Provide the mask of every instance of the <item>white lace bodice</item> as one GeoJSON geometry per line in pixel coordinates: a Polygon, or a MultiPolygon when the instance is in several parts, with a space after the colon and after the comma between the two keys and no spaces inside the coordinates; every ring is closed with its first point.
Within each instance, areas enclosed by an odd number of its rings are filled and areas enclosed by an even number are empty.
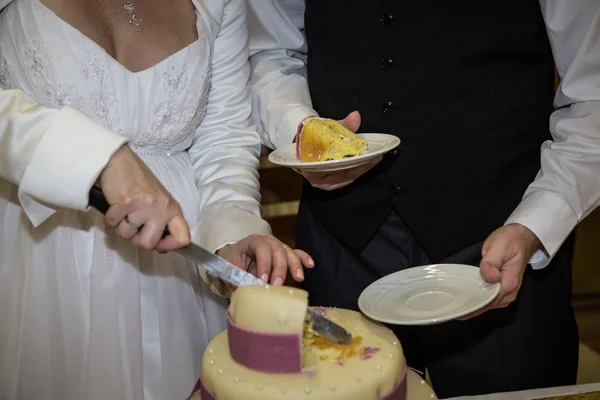
{"type": "Polygon", "coordinates": [[[68,105],[80,111],[111,130],[128,138],[133,149],[140,154],[165,154],[181,151],[189,147],[196,129],[200,124],[205,114],[210,86],[210,54],[211,48],[204,31],[203,18],[197,18],[198,40],[159,63],[145,70],[135,73],[128,70],[97,44],[60,18],[38,0],[21,0],[11,4],[0,15],[0,88],[20,88],[33,99],[49,107],[58,108],[68,105]],[[24,27],[24,21],[37,21],[24,27]]]}

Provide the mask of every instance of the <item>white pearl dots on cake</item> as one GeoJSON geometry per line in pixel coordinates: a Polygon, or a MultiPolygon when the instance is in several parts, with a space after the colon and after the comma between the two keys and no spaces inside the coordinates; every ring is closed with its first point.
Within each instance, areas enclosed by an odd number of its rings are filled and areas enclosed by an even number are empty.
{"type": "Polygon", "coordinates": [[[284,287],[266,283],[261,285],[243,287],[234,293],[230,310],[230,329],[216,336],[206,348],[202,371],[201,382],[206,390],[217,395],[216,399],[251,400],[349,400],[382,399],[402,388],[400,379],[408,374],[414,387],[425,398],[409,400],[437,399],[429,395],[434,392],[426,385],[419,385],[421,378],[406,366],[400,340],[391,332],[387,331],[358,312],[347,310],[322,307],[313,310],[342,325],[351,332],[354,340],[346,346],[333,344],[315,335],[315,330],[306,322],[307,302],[306,294],[300,288],[284,287]],[[276,339],[285,344],[287,353],[273,350],[276,339]],[[252,294],[252,299],[240,297],[240,293],[252,294]],[[279,364],[289,373],[276,372],[279,364]],[[285,342],[291,336],[296,336],[293,341],[285,342]],[[246,307],[253,302],[254,307],[246,307]]]}

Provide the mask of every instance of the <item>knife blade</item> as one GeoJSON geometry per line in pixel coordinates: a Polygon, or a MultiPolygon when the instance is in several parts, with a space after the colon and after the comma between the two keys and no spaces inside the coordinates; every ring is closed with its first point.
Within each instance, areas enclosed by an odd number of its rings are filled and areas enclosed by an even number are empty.
{"type": "MultiPolygon", "coordinates": [[[[237,287],[249,285],[264,285],[264,282],[248,272],[229,263],[224,259],[194,244],[188,246],[174,251],[197,264],[202,265],[208,272],[237,287]]],[[[352,340],[352,335],[345,329],[318,313],[307,307],[307,312],[312,325],[312,329],[321,336],[335,343],[343,344],[347,344],[352,340]]]]}
{"type": "Polygon", "coordinates": [[[253,275],[240,268],[237,267],[215,254],[191,242],[190,245],[173,251],[201,266],[209,273],[234,286],[239,287],[250,285],[262,285],[265,283],[253,275]]]}
{"type": "MultiPolygon", "coordinates": [[[[174,250],[173,251],[196,264],[201,266],[209,273],[220,278],[220,279],[237,287],[252,285],[265,285],[263,281],[242,269],[237,267],[221,257],[191,242],[188,246],[174,250]]],[[[323,337],[335,343],[343,344],[347,344],[351,341],[352,336],[347,330],[308,307],[307,312],[311,321],[313,330],[323,337]]],[[[89,205],[95,208],[102,213],[105,214],[110,207],[103,193],[100,188],[94,186],[90,191],[89,200],[89,205]]],[[[169,235],[168,227],[164,229],[163,237],[169,235]]]]}
{"type": "Polygon", "coordinates": [[[320,314],[309,308],[307,310],[312,325],[312,329],[321,336],[335,343],[342,344],[348,344],[352,341],[352,337],[351,333],[341,326],[337,324],[320,314]]]}

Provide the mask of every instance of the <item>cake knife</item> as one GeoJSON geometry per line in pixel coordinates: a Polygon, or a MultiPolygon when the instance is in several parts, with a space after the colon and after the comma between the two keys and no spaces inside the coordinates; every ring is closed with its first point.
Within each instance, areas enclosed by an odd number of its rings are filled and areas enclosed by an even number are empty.
{"type": "MultiPolygon", "coordinates": [[[[264,285],[263,281],[242,269],[237,267],[215,254],[191,242],[188,246],[174,250],[173,251],[198,265],[200,265],[208,272],[226,282],[238,287],[250,285],[264,285]]],[[[346,344],[351,341],[352,335],[344,328],[309,308],[307,310],[312,325],[312,329],[321,336],[335,343],[346,344]]],[[[97,187],[92,187],[89,196],[89,204],[104,214],[108,211],[109,206],[102,191],[97,187]]],[[[165,228],[163,237],[169,234],[168,228],[165,228]]]]}

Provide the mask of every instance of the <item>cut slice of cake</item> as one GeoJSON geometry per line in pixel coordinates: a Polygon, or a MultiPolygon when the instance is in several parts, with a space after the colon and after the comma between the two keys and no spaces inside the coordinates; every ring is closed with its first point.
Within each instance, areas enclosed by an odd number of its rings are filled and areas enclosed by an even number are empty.
{"type": "Polygon", "coordinates": [[[297,137],[297,157],[303,162],[313,162],[334,160],[338,160],[359,155],[364,153],[367,147],[367,141],[357,135],[353,132],[343,126],[338,122],[332,119],[313,117],[305,120],[302,125],[297,137]]]}

